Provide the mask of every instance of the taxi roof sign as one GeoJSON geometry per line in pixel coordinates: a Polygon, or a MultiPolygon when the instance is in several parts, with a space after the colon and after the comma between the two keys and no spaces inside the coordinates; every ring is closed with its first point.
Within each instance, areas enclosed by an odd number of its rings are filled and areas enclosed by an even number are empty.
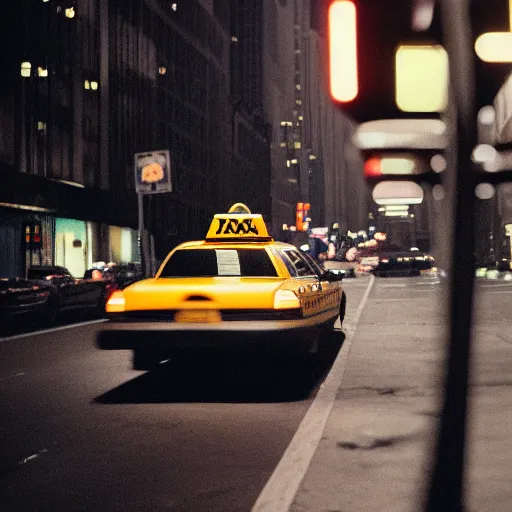
{"type": "Polygon", "coordinates": [[[216,214],[211,223],[206,237],[206,241],[238,241],[249,241],[253,242],[272,241],[272,239],[268,233],[266,225],[261,214],[252,214],[247,206],[242,203],[236,203],[230,208],[228,213],[216,214]]]}

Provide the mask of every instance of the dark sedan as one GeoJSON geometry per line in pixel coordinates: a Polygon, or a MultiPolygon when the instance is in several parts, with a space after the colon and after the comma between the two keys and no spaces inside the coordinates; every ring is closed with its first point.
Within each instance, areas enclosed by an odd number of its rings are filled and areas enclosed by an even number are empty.
{"type": "Polygon", "coordinates": [[[30,324],[35,322],[48,325],[52,323],[56,319],[58,312],[58,292],[56,287],[50,283],[36,281],[19,278],[14,278],[10,279],[0,279],[0,336],[14,331],[21,324],[30,324]]]}
{"type": "Polygon", "coordinates": [[[67,268],[59,266],[34,266],[29,269],[27,274],[29,279],[46,281],[54,285],[57,289],[58,297],[59,313],[71,311],[75,310],[80,311],[86,309],[91,310],[95,310],[98,314],[103,315],[105,311],[105,305],[110,295],[117,287],[114,281],[100,276],[100,278],[80,279],[73,277],[67,268]]]}
{"type": "Polygon", "coordinates": [[[375,276],[385,277],[414,276],[418,276],[432,270],[434,259],[428,254],[417,251],[406,251],[402,252],[396,252],[380,253],[378,256],[379,261],[373,272],[375,276]]]}

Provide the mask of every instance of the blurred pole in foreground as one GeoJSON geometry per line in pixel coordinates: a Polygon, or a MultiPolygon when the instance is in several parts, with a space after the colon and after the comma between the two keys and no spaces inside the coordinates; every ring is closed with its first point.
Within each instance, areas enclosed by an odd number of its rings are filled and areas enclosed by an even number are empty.
{"type": "Polygon", "coordinates": [[[457,164],[450,179],[454,181],[448,189],[453,191],[451,199],[454,203],[454,221],[451,275],[451,307],[450,342],[447,357],[445,392],[439,427],[437,444],[425,509],[429,512],[444,510],[459,512],[464,511],[464,476],[465,448],[468,402],[468,392],[474,277],[473,261],[474,243],[474,230],[473,225],[475,176],[471,155],[476,143],[476,124],[473,55],[473,43],[469,5],[469,0],[441,0],[444,45],[450,57],[451,96],[456,112],[456,150],[457,164]]]}

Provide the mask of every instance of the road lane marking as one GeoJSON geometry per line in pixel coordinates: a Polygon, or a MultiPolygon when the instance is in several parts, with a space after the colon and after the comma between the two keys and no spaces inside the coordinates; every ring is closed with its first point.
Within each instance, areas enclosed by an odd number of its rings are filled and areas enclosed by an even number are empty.
{"type": "Polygon", "coordinates": [[[43,454],[48,452],[48,449],[44,448],[37,452],[19,461],[18,465],[23,465],[39,457],[43,454]]]}
{"type": "Polygon", "coordinates": [[[0,342],[8,341],[22,338],[37,335],[49,333],[83,326],[106,322],[108,319],[99,319],[95,320],[71,324],[48,329],[36,331],[5,337],[0,338],[0,342]]]}
{"type": "Polygon", "coordinates": [[[20,377],[25,375],[25,372],[18,372],[16,374],[1,378],[0,381],[0,382],[4,382],[11,379],[20,377]]]}
{"type": "Polygon", "coordinates": [[[252,508],[250,512],[288,512],[303,480],[323,434],[330,413],[342,382],[353,338],[355,334],[358,322],[369,296],[375,280],[372,274],[365,292],[352,321],[344,323],[345,339],[338,355],[330,371],[298,428],[283,456],[252,508]]]}

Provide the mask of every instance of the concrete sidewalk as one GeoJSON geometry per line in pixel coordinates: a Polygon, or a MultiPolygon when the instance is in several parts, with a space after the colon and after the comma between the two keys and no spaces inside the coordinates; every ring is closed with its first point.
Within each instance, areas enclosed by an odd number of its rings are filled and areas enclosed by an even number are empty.
{"type": "MultiPolygon", "coordinates": [[[[352,341],[341,385],[315,453],[290,509],[294,512],[360,512],[364,511],[395,512],[422,510],[439,415],[445,350],[448,337],[446,333],[446,289],[419,281],[406,283],[399,279],[377,279],[361,316],[352,341]]],[[[496,295],[488,299],[481,294],[476,306],[478,320],[473,331],[475,338],[471,393],[472,397],[469,433],[467,511],[511,511],[512,504],[512,302],[503,305],[504,296],[496,295]]],[[[347,314],[346,329],[363,292],[363,279],[346,286],[351,293],[347,314]]]]}

